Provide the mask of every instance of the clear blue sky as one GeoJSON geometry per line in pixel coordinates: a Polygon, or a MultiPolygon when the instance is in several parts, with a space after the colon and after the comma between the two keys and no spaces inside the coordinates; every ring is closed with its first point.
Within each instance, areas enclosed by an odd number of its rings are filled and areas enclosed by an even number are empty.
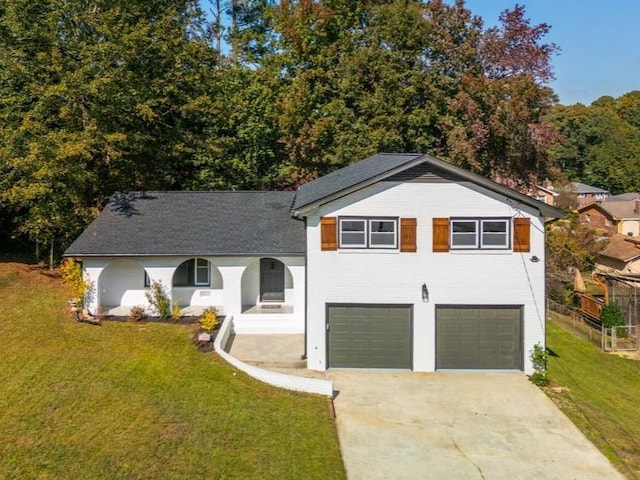
{"type": "Polygon", "coordinates": [[[550,85],[559,97],[561,103],[566,105],[580,102],[587,105],[601,96],[608,95],[616,97],[633,90],[640,90],[640,1],[635,0],[478,0],[465,0],[467,8],[484,19],[485,27],[495,25],[502,10],[513,8],[516,3],[525,6],[527,16],[533,24],[548,23],[552,28],[545,40],[557,44],[562,50],[553,59],[556,80],[550,85]]]}

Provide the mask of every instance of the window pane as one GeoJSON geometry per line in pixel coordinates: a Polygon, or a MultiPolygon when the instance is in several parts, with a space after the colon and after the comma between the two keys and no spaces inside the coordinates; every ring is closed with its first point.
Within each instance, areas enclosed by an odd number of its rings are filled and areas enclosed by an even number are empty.
{"type": "Polygon", "coordinates": [[[341,231],[346,232],[350,232],[355,231],[360,232],[364,232],[365,228],[365,220],[342,220],[340,223],[341,231]]]}
{"type": "Polygon", "coordinates": [[[343,232],[341,236],[341,245],[361,246],[365,246],[365,236],[364,232],[359,233],[357,232],[343,232]]]}
{"type": "Polygon", "coordinates": [[[474,233],[475,235],[477,222],[475,221],[452,221],[452,229],[453,233],[474,233]]]}
{"type": "Polygon", "coordinates": [[[371,238],[371,246],[395,246],[395,236],[392,232],[391,234],[387,233],[372,233],[371,238]]]}
{"type": "Polygon", "coordinates": [[[207,267],[208,269],[208,264],[209,264],[208,260],[201,258],[197,258],[199,259],[196,259],[198,268],[199,267],[207,267]]]}
{"type": "Polygon", "coordinates": [[[477,238],[475,234],[454,234],[452,237],[452,246],[457,247],[477,247],[476,237],[477,238]]]}
{"type": "Polygon", "coordinates": [[[371,227],[371,233],[375,232],[379,233],[384,232],[391,232],[391,233],[395,232],[395,221],[376,221],[370,221],[371,227]]]}
{"type": "Polygon", "coordinates": [[[506,233],[506,221],[483,221],[482,223],[483,233],[489,233],[487,232],[498,233],[506,233]]]}
{"type": "Polygon", "coordinates": [[[194,259],[182,263],[176,270],[173,277],[173,284],[176,286],[184,286],[193,284],[193,279],[194,259]]]}

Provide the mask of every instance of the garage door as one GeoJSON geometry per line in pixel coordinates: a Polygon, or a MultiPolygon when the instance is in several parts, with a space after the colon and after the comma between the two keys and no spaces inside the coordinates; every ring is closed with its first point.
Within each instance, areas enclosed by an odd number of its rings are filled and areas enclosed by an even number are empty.
{"type": "Polygon", "coordinates": [[[437,306],[436,311],[436,369],[523,369],[522,326],[522,306],[437,306]]]}
{"type": "Polygon", "coordinates": [[[338,305],[327,305],[327,317],[328,367],[333,368],[387,368],[410,369],[412,365],[411,337],[412,329],[412,309],[410,305],[379,305],[361,304],[338,305]]]}

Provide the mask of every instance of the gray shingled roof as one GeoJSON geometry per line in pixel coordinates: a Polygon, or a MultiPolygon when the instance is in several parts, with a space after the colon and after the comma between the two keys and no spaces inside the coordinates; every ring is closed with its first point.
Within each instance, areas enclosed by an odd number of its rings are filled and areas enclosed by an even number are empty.
{"type": "Polygon", "coordinates": [[[127,203],[126,197],[118,202],[115,195],[99,216],[73,243],[65,252],[65,256],[138,255],[224,255],[304,254],[306,245],[304,222],[291,218],[290,209],[296,192],[219,191],[215,192],[149,192],[145,194],[128,194],[135,199],[127,203]]]}
{"type": "Polygon", "coordinates": [[[640,199],[640,192],[628,192],[623,194],[615,195],[611,196],[606,199],[605,198],[605,202],[614,201],[627,201],[631,200],[640,199]]]}
{"type": "Polygon", "coordinates": [[[458,177],[463,181],[467,181],[483,187],[515,200],[520,203],[534,207],[547,217],[559,218],[564,216],[564,211],[536,200],[480,175],[471,172],[429,155],[416,153],[406,154],[383,154],[378,154],[319,178],[300,187],[293,206],[293,213],[304,215],[300,210],[308,209],[347,194],[356,189],[361,188],[388,177],[403,170],[424,162],[432,165],[458,177]]]}
{"type": "Polygon", "coordinates": [[[609,194],[610,192],[601,188],[589,185],[579,182],[571,182],[572,192],[578,194],[609,194]]]}
{"type": "Polygon", "coordinates": [[[302,208],[330,196],[385,174],[397,168],[405,165],[419,158],[424,155],[415,153],[399,154],[380,153],[345,167],[305,184],[299,190],[293,208],[295,210],[302,208]]]}

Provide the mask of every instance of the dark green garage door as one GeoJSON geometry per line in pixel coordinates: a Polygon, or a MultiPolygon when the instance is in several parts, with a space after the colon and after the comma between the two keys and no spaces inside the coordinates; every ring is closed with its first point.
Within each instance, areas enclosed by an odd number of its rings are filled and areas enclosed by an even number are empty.
{"type": "Polygon", "coordinates": [[[436,311],[436,369],[523,369],[522,326],[522,310],[520,306],[437,306],[436,311]]]}
{"type": "Polygon", "coordinates": [[[374,305],[364,304],[336,305],[327,305],[327,314],[328,368],[388,368],[411,369],[412,363],[411,335],[412,331],[412,307],[405,305],[374,305]]]}

